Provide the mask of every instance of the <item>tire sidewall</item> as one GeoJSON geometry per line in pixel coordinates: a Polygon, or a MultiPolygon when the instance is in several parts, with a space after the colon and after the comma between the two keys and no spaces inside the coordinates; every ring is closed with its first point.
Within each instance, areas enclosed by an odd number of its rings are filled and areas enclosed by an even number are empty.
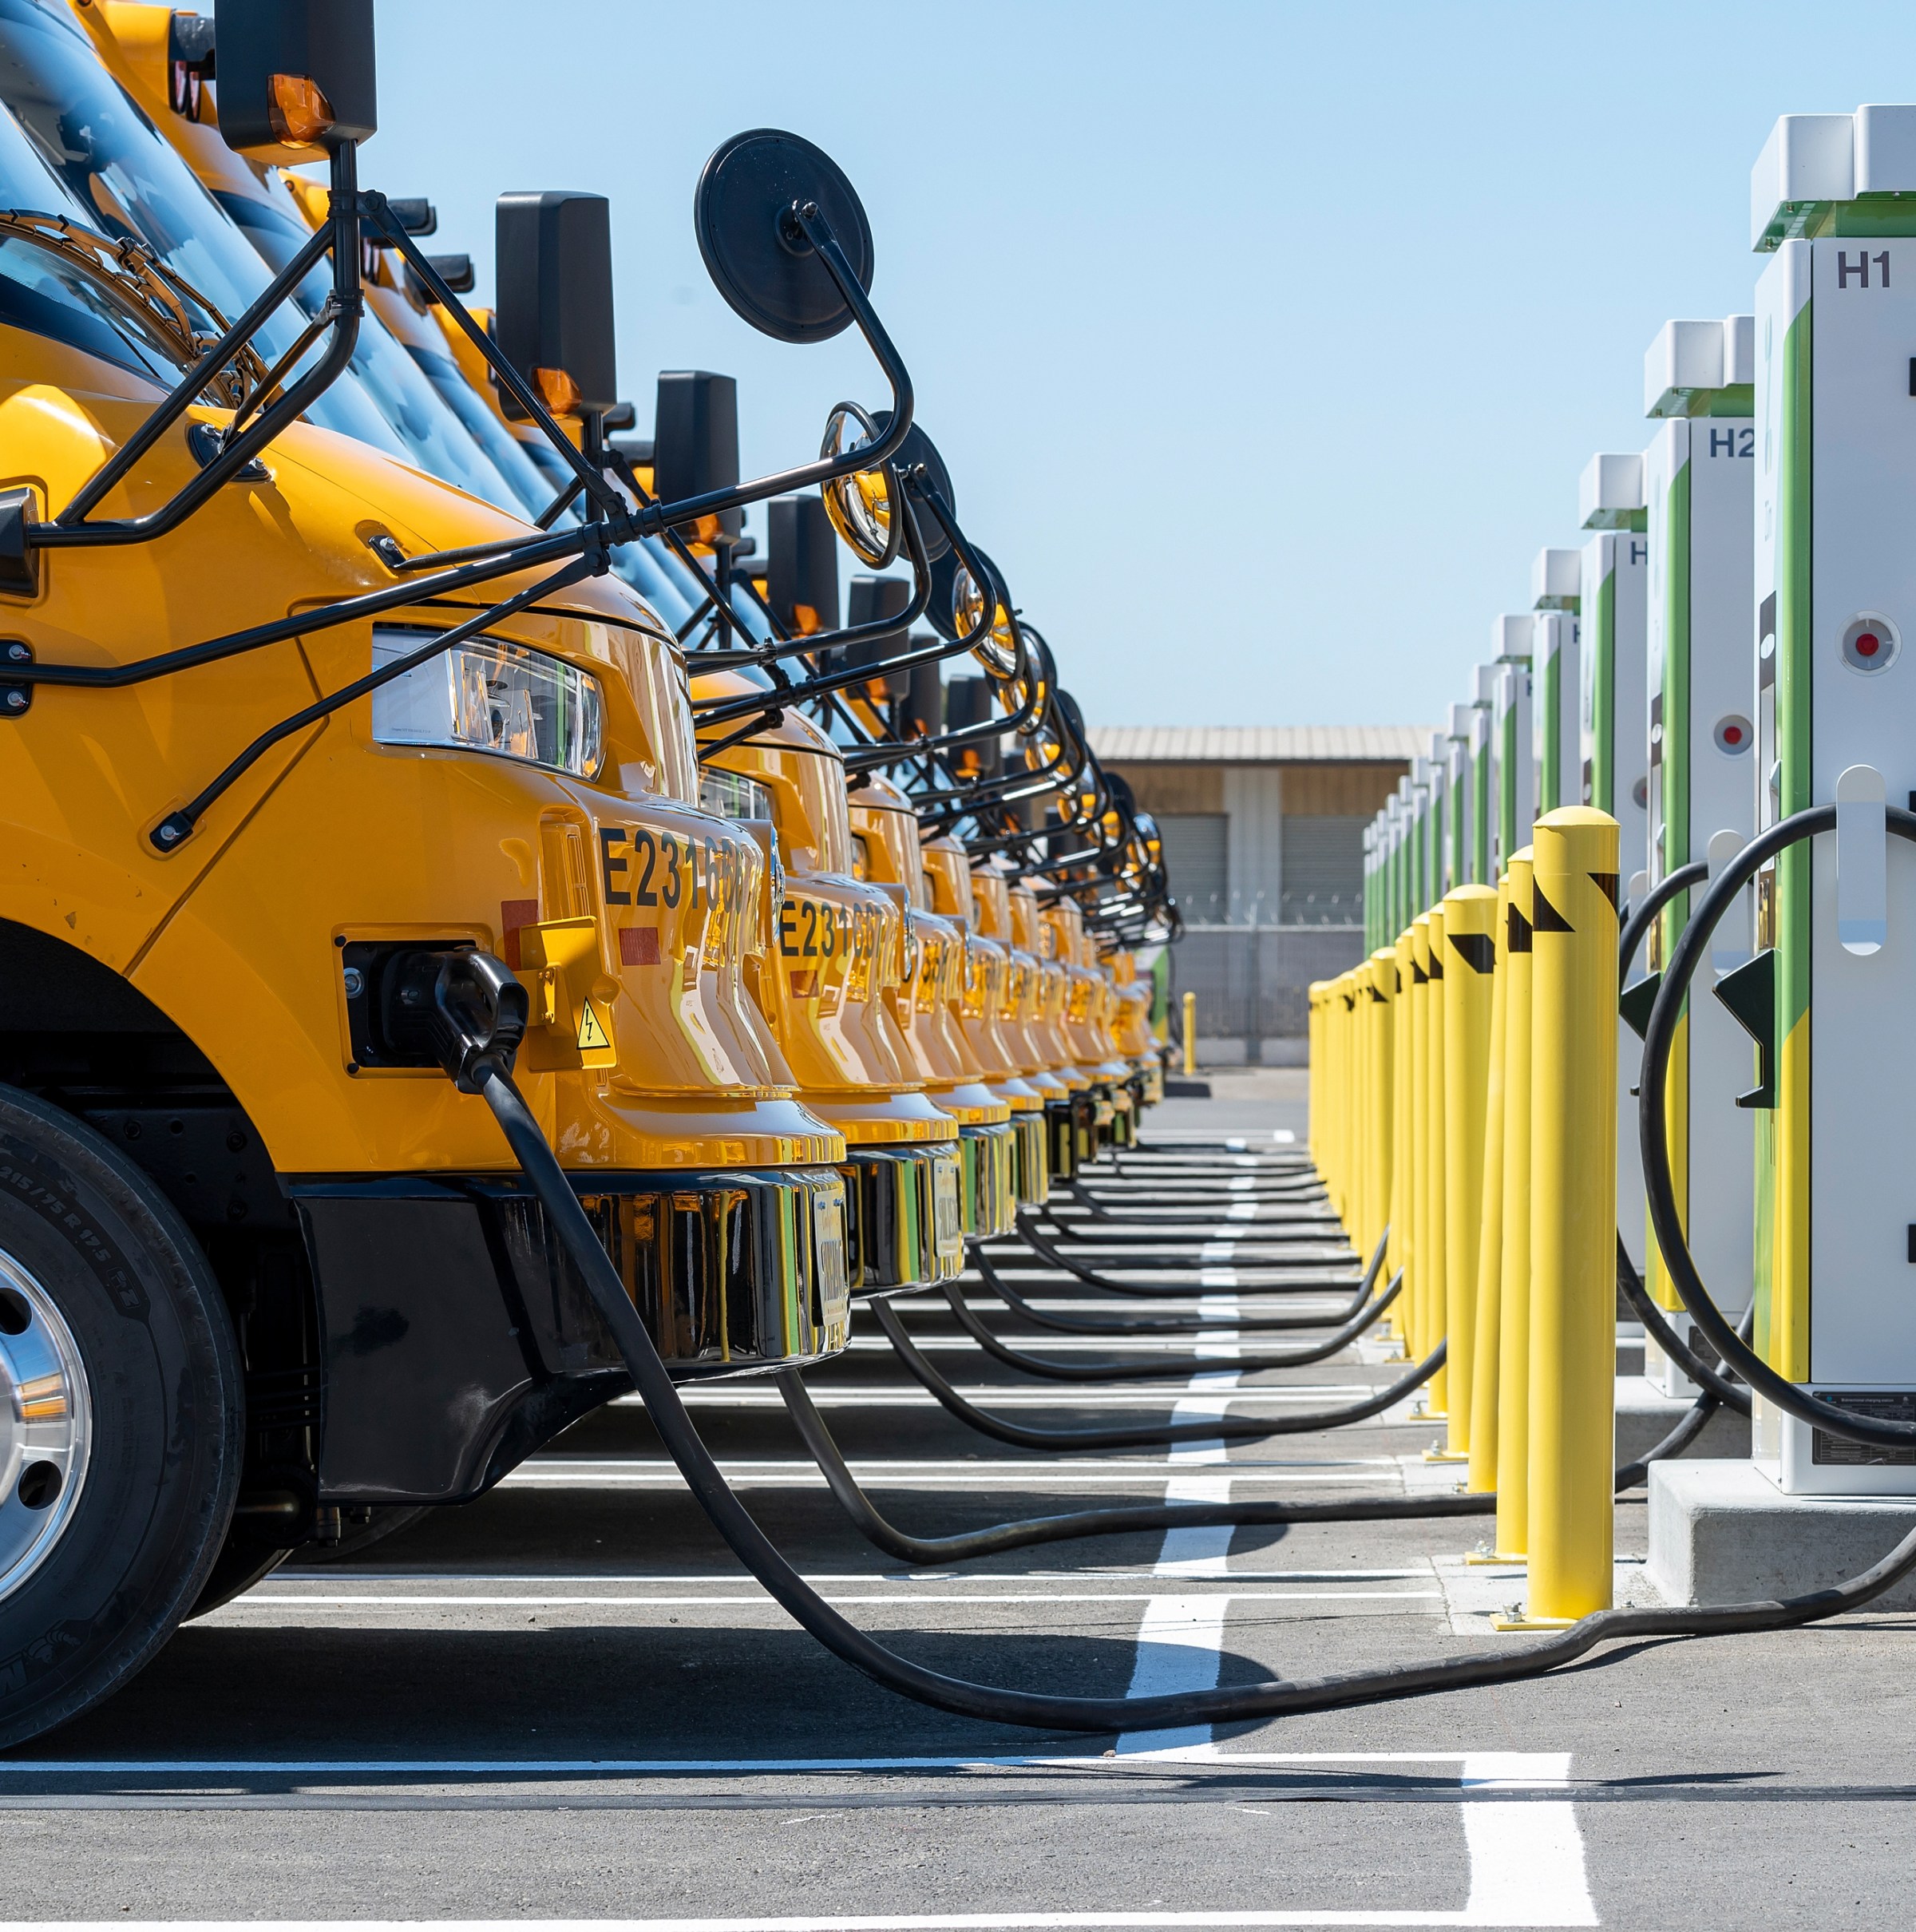
{"type": "Polygon", "coordinates": [[[150,1182],[86,1125],[34,1095],[0,1086],[0,1242],[60,1308],[85,1364],[92,1414],[90,1452],[81,1494],[57,1546],[22,1584],[0,1601],[0,1747],[61,1724],[117,1688],[148,1661],[194,1601],[224,1541],[236,1493],[243,1453],[243,1380],[230,1319],[210,1266],[184,1223],[150,1182]]]}

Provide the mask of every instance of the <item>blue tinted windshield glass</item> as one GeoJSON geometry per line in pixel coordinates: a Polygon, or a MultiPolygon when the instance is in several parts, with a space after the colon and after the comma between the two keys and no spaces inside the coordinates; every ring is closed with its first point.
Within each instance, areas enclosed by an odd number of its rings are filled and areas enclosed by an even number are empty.
{"type": "MultiPolygon", "coordinates": [[[[517,495],[369,305],[362,315],[351,366],[388,423],[398,432],[411,461],[430,473],[516,514],[522,507],[517,495]]],[[[298,215],[284,187],[286,206],[224,192],[215,197],[275,272],[283,267],[311,237],[312,230],[298,215]]],[[[298,299],[310,317],[322,310],[331,288],[330,269],[320,265],[302,281],[298,299]]]]}
{"type": "Polygon", "coordinates": [[[451,358],[416,343],[406,343],[407,351],[445,403],[460,419],[514,491],[522,510],[528,517],[537,517],[554,493],[521,445],[462,375],[451,358]]]}
{"type": "MultiPolygon", "coordinates": [[[[0,99],[27,139],[6,142],[0,159],[0,197],[8,207],[60,213],[116,239],[140,239],[231,320],[263,291],[269,279],[259,257],[226,220],[182,160],[100,63],[82,30],[52,0],[0,0],[0,99]]],[[[311,419],[398,456],[406,452],[356,382],[342,379],[311,406],[311,419]]],[[[269,319],[254,345],[269,362],[293,344],[304,322],[290,304],[269,319]]]]}
{"type": "Polygon", "coordinates": [[[617,574],[644,599],[663,622],[676,634],[683,628],[692,612],[677,584],[659,568],[656,560],[643,543],[636,542],[620,546],[613,553],[613,567],[617,574]]]}
{"type": "Polygon", "coordinates": [[[151,379],[162,390],[170,389],[186,371],[178,355],[137,305],[56,251],[17,233],[0,234],[0,323],[59,341],[151,379]]]}

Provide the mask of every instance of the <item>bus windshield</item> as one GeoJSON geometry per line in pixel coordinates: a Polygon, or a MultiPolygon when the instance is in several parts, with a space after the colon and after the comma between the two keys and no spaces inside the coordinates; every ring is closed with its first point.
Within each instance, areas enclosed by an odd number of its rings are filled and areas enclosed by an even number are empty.
{"type": "MultiPolygon", "coordinates": [[[[386,420],[398,433],[412,461],[433,475],[514,514],[523,511],[517,495],[369,306],[362,315],[351,367],[386,420]]],[[[219,192],[214,197],[254,246],[269,268],[276,274],[311,240],[312,230],[291,208],[233,193],[219,192]]],[[[320,313],[331,290],[330,270],[319,264],[303,279],[296,297],[310,317],[320,313]]]]}
{"type": "MultiPolygon", "coordinates": [[[[270,279],[262,261],[145,115],[104,69],[78,25],[49,0],[0,0],[0,101],[10,113],[0,144],[0,200],[13,208],[59,214],[112,238],[140,240],[232,320],[259,295],[270,279]]],[[[333,384],[308,410],[313,421],[403,460],[418,461],[358,381],[346,378],[333,384]]],[[[294,343],[305,323],[297,307],[289,304],[267,320],[254,345],[270,363],[294,343]]]]}

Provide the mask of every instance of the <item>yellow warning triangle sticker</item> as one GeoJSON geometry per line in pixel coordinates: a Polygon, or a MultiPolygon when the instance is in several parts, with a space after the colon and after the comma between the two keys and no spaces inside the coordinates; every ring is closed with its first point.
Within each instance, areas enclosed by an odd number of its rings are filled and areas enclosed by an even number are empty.
{"type": "Polygon", "coordinates": [[[591,1001],[582,1002],[581,1016],[577,1036],[577,1046],[581,1051],[611,1048],[612,1043],[591,1001]]]}

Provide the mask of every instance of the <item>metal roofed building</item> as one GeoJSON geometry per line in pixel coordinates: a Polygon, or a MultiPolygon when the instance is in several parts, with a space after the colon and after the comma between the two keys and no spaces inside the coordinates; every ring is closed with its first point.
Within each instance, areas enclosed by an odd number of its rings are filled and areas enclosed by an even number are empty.
{"type": "Polygon", "coordinates": [[[1363,830],[1430,742],[1429,726],[1114,726],[1090,731],[1100,762],[1123,777],[1162,831],[1173,893],[1187,923],[1186,937],[1172,952],[1173,995],[1196,992],[1201,1058],[1296,1064],[1302,1060],[1309,983],[1341,972],[1362,958],[1363,830]]]}

